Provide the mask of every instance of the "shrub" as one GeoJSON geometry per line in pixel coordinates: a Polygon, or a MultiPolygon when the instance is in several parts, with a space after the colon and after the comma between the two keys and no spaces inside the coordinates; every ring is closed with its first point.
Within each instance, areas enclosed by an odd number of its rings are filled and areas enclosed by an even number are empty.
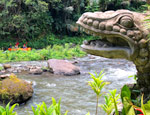
{"type": "MultiPolygon", "coordinates": [[[[55,99],[52,97],[52,103],[48,108],[45,102],[42,102],[42,104],[36,104],[37,107],[35,109],[32,105],[31,108],[32,106],[32,110],[34,114],[35,115],[61,115],[61,108],[60,104],[61,100],[60,98],[58,104],[55,99]]],[[[67,115],[68,111],[65,111],[67,112],[63,115],[67,115]]]]}
{"type": "Polygon", "coordinates": [[[10,62],[19,61],[29,61],[44,60],[53,59],[51,58],[60,59],[70,59],[74,57],[82,57],[86,55],[86,53],[80,50],[80,46],[78,45],[74,46],[76,47],[72,47],[71,48],[72,44],[66,44],[64,45],[57,45],[49,46],[46,48],[39,50],[32,49],[31,51],[20,51],[22,50],[14,51],[10,51],[0,52],[1,60],[0,58],[0,63],[10,62]]]}
{"type": "Polygon", "coordinates": [[[45,1],[41,0],[1,0],[0,3],[0,18],[1,22],[0,27],[0,39],[7,39],[14,38],[18,40],[21,39],[29,39],[34,38],[42,34],[44,34],[50,31],[51,29],[51,25],[53,21],[53,20],[49,11],[48,13],[48,5],[45,1]]]}

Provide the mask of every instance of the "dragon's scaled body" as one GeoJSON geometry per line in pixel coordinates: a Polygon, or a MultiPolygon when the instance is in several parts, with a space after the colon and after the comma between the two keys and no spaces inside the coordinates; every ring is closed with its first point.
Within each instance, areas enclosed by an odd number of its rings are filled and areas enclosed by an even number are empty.
{"type": "Polygon", "coordinates": [[[90,13],[92,12],[87,12],[82,15],[77,22],[77,23],[81,28],[84,31],[88,34],[95,35],[93,36],[98,36],[99,39],[95,40],[88,41],[84,41],[83,45],[81,46],[84,51],[91,54],[108,58],[117,58],[126,59],[131,61],[136,65],[137,71],[137,87],[139,87],[140,88],[142,92],[147,92],[147,94],[150,90],[150,45],[148,41],[147,43],[148,35],[150,30],[146,29],[144,25],[145,22],[144,22],[146,15],[141,13],[134,12],[127,10],[119,10],[115,11],[98,12],[90,13]]]}

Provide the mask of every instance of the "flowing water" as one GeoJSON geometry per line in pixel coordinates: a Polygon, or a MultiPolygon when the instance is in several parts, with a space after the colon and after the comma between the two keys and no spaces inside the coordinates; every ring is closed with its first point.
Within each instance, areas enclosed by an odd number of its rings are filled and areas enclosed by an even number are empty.
{"type": "MultiPolygon", "coordinates": [[[[47,106],[51,104],[51,97],[53,97],[58,101],[60,97],[61,99],[61,108],[63,114],[66,110],[69,110],[68,115],[84,115],[89,112],[93,115],[95,114],[96,98],[96,96],[89,86],[87,85],[87,81],[91,80],[90,76],[88,72],[94,74],[95,70],[98,74],[102,69],[104,69],[105,75],[102,79],[111,83],[103,89],[103,92],[108,92],[108,90],[117,89],[118,93],[120,92],[120,89],[124,84],[136,82],[132,78],[128,78],[128,76],[136,74],[136,70],[134,64],[131,62],[125,60],[115,59],[108,59],[89,55],[89,56],[83,58],[79,58],[75,59],[80,63],[75,64],[75,65],[80,67],[81,71],[81,75],[70,76],[66,76],[54,75],[50,73],[46,72],[41,75],[32,75],[27,73],[23,73],[17,74],[19,78],[22,78],[26,80],[31,81],[33,82],[34,94],[32,98],[25,104],[23,104],[16,108],[18,115],[29,115],[27,114],[33,115],[31,108],[31,105],[35,107],[35,104],[38,104],[42,102],[42,101],[46,102],[47,106]]],[[[26,65],[32,64],[36,65],[45,66],[48,64],[44,61],[40,62],[19,62],[14,64],[14,66],[16,66],[22,64],[28,64],[26,65]]],[[[104,103],[104,97],[100,97],[99,103],[104,103]]],[[[99,115],[104,115],[103,111],[99,109],[99,115]]]]}

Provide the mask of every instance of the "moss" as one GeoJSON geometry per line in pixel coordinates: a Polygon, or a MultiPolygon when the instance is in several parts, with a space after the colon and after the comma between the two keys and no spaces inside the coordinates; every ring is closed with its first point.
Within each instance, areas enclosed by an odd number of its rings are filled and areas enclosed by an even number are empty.
{"type": "Polygon", "coordinates": [[[21,101],[19,99],[23,97],[25,96],[23,95],[28,95],[28,91],[33,92],[31,85],[32,84],[30,84],[25,81],[18,78],[17,77],[16,75],[12,74],[9,76],[10,77],[6,79],[1,82],[0,89],[0,100],[4,102],[7,102],[12,101],[12,103],[17,101],[21,101]]]}

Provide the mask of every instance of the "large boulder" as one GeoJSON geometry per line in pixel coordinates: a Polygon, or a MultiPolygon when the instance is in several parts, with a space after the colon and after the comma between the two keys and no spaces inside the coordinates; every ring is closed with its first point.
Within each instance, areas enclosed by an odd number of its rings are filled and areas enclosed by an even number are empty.
{"type": "Polygon", "coordinates": [[[18,103],[23,103],[25,102],[32,97],[33,92],[32,83],[29,83],[24,80],[22,80],[18,78],[13,74],[12,74],[9,76],[10,77],[5,79],[0,82],[0,101],[4,102],[5,103],[11,102],[11,104],[18,103]]]}
{"type": "Polygon", "coordinates": [[[69,76],[74,75],[80,74],[80,71],[78,67],[69,62],[65,60],[51,59],[49,60],[48,61],[48,66],[52,73],[56,74],[69,76]]]}

